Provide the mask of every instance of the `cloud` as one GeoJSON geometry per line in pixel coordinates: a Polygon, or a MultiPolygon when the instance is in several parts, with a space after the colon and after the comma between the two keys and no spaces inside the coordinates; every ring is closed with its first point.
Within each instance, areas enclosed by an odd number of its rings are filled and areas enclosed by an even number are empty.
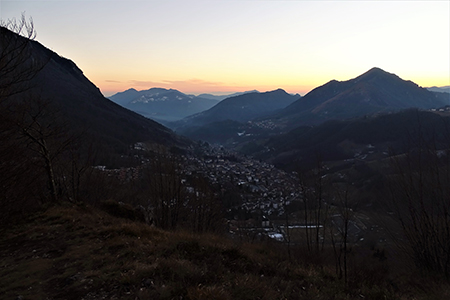
{"type": "Polygon", "coordinates": [[[225,84],[221,82],[216,82],[208,81],[200,79],[191,79],[187,80],[177,81],[168,80],[164,80],[162,81],[172,85],[180,85],[184,86],[188,85],[201,86],[222,86],[225,84]]]}
{"type": "Polygon", "coordinates": [[[203,87],[220,86],[224,86],[224,83],[220,82],[216,82],[199,79],[190,79],[186,80],[171,80],[153,81],[131,80],[129,81],[131,85],[140,86],[154,87],[156,86],[169,88],[188,87],[203,87]]]}
{"type": "Polygon", "coordinates": [[[136,80],[130,80],[127,82],[133,86],[137,86],[154,87],[166,87],[169,85],[163,82],[148,81],[136,80]]]}
{"type": "Polygon", "coordinates": [[[120,81],[114,80],[110,80],[106,79],[108,80],[104,80],[105,82],[112,83],[123,83],[120,81]]]}

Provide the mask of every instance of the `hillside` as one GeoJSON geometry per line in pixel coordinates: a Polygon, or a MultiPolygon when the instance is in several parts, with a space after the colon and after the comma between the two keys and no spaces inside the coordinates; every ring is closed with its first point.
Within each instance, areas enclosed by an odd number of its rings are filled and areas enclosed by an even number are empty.
{"type": "Polygon", "coordinates": [[[291,95],[280,89],[263,93],[256,93],[258,92],[244,94],[228,98],[222,101],[210,109],[206,111],[188,117],[180,121],[174,123],[170,126],[183,133],[186,128],[203,126],[212,123],[228,120],[240,122],[246,122],[259,117],[274,113],[290,104],[299,98],[301,96],[295,95],[291,95]]]}
{"type": "Polygon", "coordinates": [[[279,113],[269,119],[280,126],[292,129],[301,125],[316,125],[328,120],[340,120],[378,113],[383,113],[412,108],[430,109],[444,106],[450,104],[450,95],[441,93],[435,93],[427,90],[410,81],[403,80],[396,75],[377,68],[373,68],[365,73],[353,79],[341,82],[333,80],[322,86],[316,88],[300,99],[291,104],[279,113]]]}
{"type": "Polygon", "coordinates": [[[179,121],[167,125],[182,134],[194,140],[203,140],[214,143],[216,142],[225,143],[228,141],[233,143],[235,138],[250,130],[255,130],[259,133],[265,131],[246,123],[252,120],[273,114],[291,103],[300,97],[299,95],[291,95],[280,89],[263,93],[256,92],[243,94],[225,99],[218,104],[206,111],[190,116],[179,121]]]}
{"type": "Polygon", "coordinates": [[[450,118],[448,113],[440,113],[411,109],[396,113],[386,114],[370,117],[357,118],[349,120],[332,120],[316,126],[301,126],[287,133],[272,138],[250,149],[248,153],[269,161],[281,167],[293,170],[301,165],[314,165],[318,154],[324,162],[353,159],[370,144],[371,152],[385,153],[383,157],[387,157],[388,153],[402,153],[410,151],[419,144],[429,145],[433,144],[438,150],[447,147],[450,143],[450,137],[447,133],[450,128],[450,118]]]}
{"type": "Polygon", "coordinates": [[[217,299],[409,299],[413,294],[415,299],[434,299],[449,296],[444,284],[430,280],[420,282],[412,277],[397,277],[386,272],[387,262],[376,265],[377,258],[370,259],[352,275],[352,279],[346,288],[334,273],[334,264],[318,267],[298,250],[290,261],[286,255],[285,249],[275,244],[248,244],[213,235],[195,235],[187,233],[163,231],[138,222],[112,216],[94,207],[65,205],[34,213],[18,224],[1,229],[0,240],[0,298],[5,299],[217,299]]]}

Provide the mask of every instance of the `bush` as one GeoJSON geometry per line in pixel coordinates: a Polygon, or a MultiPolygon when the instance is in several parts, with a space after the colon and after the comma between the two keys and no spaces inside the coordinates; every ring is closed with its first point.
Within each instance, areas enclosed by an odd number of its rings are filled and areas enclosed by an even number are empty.
{"type": "Polygon", "coordinates": [[[138,221],[145,222],[145,218],[143,214],[139,211],[133,208],[131,205],[120,202],[117,202],[113,200],[108,200],[101,202],[101,206],[100,204],[101,209],[105,211],[111,215],[117,217],[127,219],[134,221],[138,221]]]}

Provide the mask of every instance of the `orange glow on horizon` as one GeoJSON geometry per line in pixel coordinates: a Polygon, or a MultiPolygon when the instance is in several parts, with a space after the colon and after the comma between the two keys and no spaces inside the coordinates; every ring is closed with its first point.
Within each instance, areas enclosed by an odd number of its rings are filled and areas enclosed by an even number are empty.
{"type": "Polygon", "coordinates": [[[244,85],[230,85],[219,83],[213,84],[200,80],[174,81],[162,81],[158,82],[148,81],[127,81],[123,82],[115,81],[104,81],[99,83],[94,82],[100,89],[105,96],[108,97],[120,92],[133,88],[139,91],[157,87],[159,88],[174,89],[186,94],[192,94],[196,95],[206,93],[218,95],[255,90],[262,92],[270,91],[278,89],[282,89],[289,93],[304,95],[317,86],[312,84],[306,85],[302,84],[296,85],[288,84],[290,85],[260,84],[254,85],[248,84],[244,85]]]}
{"type": "MultiPolygon", "coordinates": [[[[328,80],[316,79],[317,85],[310,79],[308,83],[295,85],[293,84],[255,84],[229,85],[222,83],[209,83],[205,81],[199,80],[173,81],[118,81],[104,80],[97,83],[93,81],[100,89],[105,96],[108,97],[120,92],[133,88],[139,91],[154,88],[174,89],[186,94],[192,94],[196,95],[206,93],[217,95],[228,94],[253,90],[257,90],[260,92],[272,91],[280,88],[291,94],[297,94],[303,95],[335,78],[329,78],[328,80]]],[[[450,85],[450,80],[447,78],[419,78],[416,80],[403,76],[399,76],[405,80],[410,80],[424,88],[436,86],[441,87],[450,85]]],[[[361,74],[358,74],[350,78],[344,79],[335,79],[343,81],[356,77],[361,74]]]]}
{"type": "Polygon", "coordinates": [[[298,72],[294,69],[283,72],[279,70],[272,72],[265,72],[261,70],[255,75],[247,70],[236,70],[236,74],[229,70],[223,70],[208,72],[201,72],[189,74],[182,72],[176,75],[166,74],[153,70],[151,75],[142,71],[138,75],[126,71],[117,76],[113,70],[99,72],[88,65],[85,72],[93,83],[98,86],[105,96],[108,97],[120,92],[133,88],[139,91],[157,87],[168,89],[175,89],[183,93],[196,95],[206,93],[218,95],[255,90],[263,92],[282,89],[289,93],[304,95],[316,88],[323,85],[332,80],[345,81],[355,78],[374,67],[379,67],[387,72],[395,74],[404,80],[409,80],[422,87],[443,86],[450,86],[450,74],[415,74],[416,70],[397,70],[381,65],[371,65],[367,64],[354,68],[349,68],[342,70],[323,67],[307,72],[298,72]],[[156,79],[154,73],[162,73],[156,79]]]}

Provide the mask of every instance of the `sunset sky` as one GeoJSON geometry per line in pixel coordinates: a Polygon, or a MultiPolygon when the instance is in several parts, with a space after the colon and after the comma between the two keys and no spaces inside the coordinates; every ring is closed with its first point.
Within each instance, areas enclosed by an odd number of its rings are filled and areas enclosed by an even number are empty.
{"type": "Polygon", "coordinates": [[[288,92],[302,94],[333,79],[346,80],[357,76],[373,67],[378,67],[425,87],[450,85],[450,1],[347,1],[211,0],[85,1],[40,1],[0,0],[0,19],[20,18],[23,12],[33,19],[37,34],[36,40],[61,55],[74,61],[83,72],[107,96],[131,88],[141,90],[153,87],[175,88],[185,93],[226,93],[256,89],[264,91],[282,88],[288,92]]]}

